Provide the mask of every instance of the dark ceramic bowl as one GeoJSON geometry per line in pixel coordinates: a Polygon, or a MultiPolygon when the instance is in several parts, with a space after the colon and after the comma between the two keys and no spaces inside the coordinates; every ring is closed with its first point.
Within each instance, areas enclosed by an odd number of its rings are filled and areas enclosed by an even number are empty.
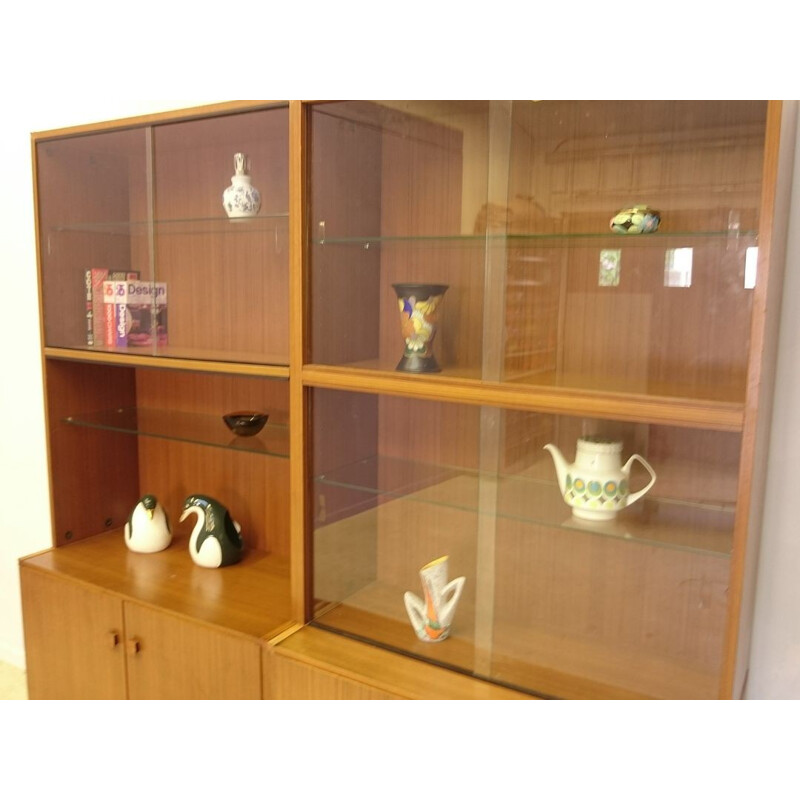
{"type": "Polygon", "coordinates": [[[224,422],[233,433],[240,436],[251,436],[255,435],[261,431],[268,419],[268,415],[263,413],[246,411],[239,411],[223,415],[224,422]]]}

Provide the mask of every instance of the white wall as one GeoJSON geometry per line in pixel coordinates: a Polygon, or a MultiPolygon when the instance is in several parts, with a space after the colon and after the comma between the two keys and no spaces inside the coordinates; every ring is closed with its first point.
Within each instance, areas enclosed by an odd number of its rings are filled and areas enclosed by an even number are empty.
{"type": "Polygon", "coordinates": [[[773,699],[800,698],[800,521],[797,478],[800,474],[800,224],[800,137],[798,132],[792,191],[792,218],[796,223],[790,226],[787,248],[777,374],[761,547],[759,560],[750,668],[746,692],[748,698],[773,699]]]}

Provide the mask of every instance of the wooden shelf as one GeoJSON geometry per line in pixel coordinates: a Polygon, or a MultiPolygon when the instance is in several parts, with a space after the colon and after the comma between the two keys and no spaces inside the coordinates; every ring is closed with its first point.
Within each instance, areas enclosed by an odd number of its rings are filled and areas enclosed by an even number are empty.
{"type": "Polygon", "coordinates": [[[289,599],[289,568],[287,559],[254,550],[246,551],[242,561],[227,568],[209,569],[195,565],[188,551],[190,527],[187,521],[186,532],[173,530],[173,541],[166,550],[151,554],[134,553],[126,547],[120,528],[23,559],[25,565],[73,579],[162,610],[168,610],[231,631],[253,637],[273,637],[287,627],[291,617],[289,599]]]}
{"type": "Polygon", "coordinates": [[[451,370],[435,375],[412,375],[395,372],[393,363],[370,361],[345,366],[305,365],[301,378],[306,386],[482,405],[495,405],[507,408],[654,424],[676,425],[720,431],[741,432],[744,418],[744,403],[728,400],[675,397],[663,394],[650,396],[639,392],[629,394],[599,389],[575,389],[536,383],[532,377],[504,382],[482,381],[478,371],[451,370]]]}
{"type": "Polygon", "coordinates": [[[159,347],[157,352],[130,349],[125,351],[108,348],[90,347],[85,346],[59,347],[48,346],[44,348],[44,357],[58,360],[91,362],[122,366],[143,367],[272,378],[286,380],[289,376],[289,368],[285,358],[278,356],[268,356],[264,354],[238,354],[241,361],[232,360],[238,355],[219,351],[168,347],[159,347]]]}

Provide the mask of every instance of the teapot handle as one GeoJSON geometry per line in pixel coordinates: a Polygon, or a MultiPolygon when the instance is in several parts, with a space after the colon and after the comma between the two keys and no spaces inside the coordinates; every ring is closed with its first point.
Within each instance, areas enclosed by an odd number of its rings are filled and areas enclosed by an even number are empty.
{"type": "Polygon", "coordinates": [[[626,507],[631,505],[647,493],[652,487],[656,480],[656,475],[654,471],[647,461],[641,455],[633,454],[622,469],[624,473],[629,474],[630,467],[634,461],[639,461],[646,469],[650,473],[651,479],[647,486],[633,494],[629,494],[627,498],[626,507]]]}

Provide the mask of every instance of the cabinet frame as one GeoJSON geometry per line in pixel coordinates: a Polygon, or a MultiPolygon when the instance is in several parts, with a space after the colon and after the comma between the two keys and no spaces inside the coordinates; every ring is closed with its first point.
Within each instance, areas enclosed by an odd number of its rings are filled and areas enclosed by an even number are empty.
{"type": "MultiPolygon", "coordinates": [[[[725,630],[719,698],[741,697],[746,680],[755,579],[772,402],[780,306],[798,103],[791,101],[768,101],[758,231],[758,278],[753,296],[746,391],[744,403],[706,403],[701,400],[619,396],[607,392],[525,387],[444,376],[433,379],[311,362],[309,321],[294,328],[303,357],[301,376],[304,391],[295,387],[295,418],[304,421],[292,434],[297,437],[296,452],[308,456],[312,433],[309,419],[308,390],[329,389],[551,413],[735,432],[742,434],[734,542],[731,558],[728,612],[725,630]]],[[[309,197],[304,195],[298,209],[306,216],[294,228],[293,242],[297,255],[295,280],[302,278],[304,303],[297,313],[306,312],[311,279],[307,248],[311,226],[309,197]]],[[[303,529],[304,555],[311,549],[310,496],[301,498],[306,522],[303,529]]],[[[312,103],[304,103],[297,113],[307,152],[312,103]]],[[[308,192],[308,163],[298,164],[298,186],[308,192]]],[[[297,490],[308,489],[307,477],[298,476],[297,490]]],[[[312,622],[313,612],[307,600],[304,622],[312,622]]],[[[310,576],[307,564],[305,593],[310,576]]]]}
{"type": "MultiPolygon", "coordinates": [[[[310,193],[310,120],[313,109],[326,101],[236,101],[65,128],[32,134],[35,208],[40,205],[36,152],[37,144],[61,138],[175,122],[183,122],[288,105],[289,272],[288,295],[289,354],[288,366],[191,358],[159,359],[145,354],[96,352],[46,344],[40,221],[36,213],[36,245],[43,380],[47,386],[47,363],[56,361],[283,380],[287,383],[289,418],[289,510],[288,611],[283,625],[263,634],[277,644],[289,632],[313,623],[313,527],[311,473],[313,435],[311,408],[313,390],[328,389],[561,415],[657,424],[740,433],[742,437],[734,535],[720,697],[741,697],[746,679],[758,547],[763,501],[786,242],[797,107],[795,101],[768,101],[758,239],[758,280],[753,295],[746,395],[743,403],[711,403],[704,400],[620,395],[614,393],[507,384],[442,375],[434,379],[314,363],[311,356],[310,193]]],[[[54,465],[48,436],[51,512],[54,519],[57,489],[53,484],[54,465]]],[[[46,403],[45,420],[48,430],[53,421],[46,403]]],[[[53,531],[53,546],[60,546],[57,531],[53,531]]],[[[291,657],[302,661],[302,647],[291,657]]],[[[407,656],[391,654],[385,657],[407,660],[407,656]]]]}

